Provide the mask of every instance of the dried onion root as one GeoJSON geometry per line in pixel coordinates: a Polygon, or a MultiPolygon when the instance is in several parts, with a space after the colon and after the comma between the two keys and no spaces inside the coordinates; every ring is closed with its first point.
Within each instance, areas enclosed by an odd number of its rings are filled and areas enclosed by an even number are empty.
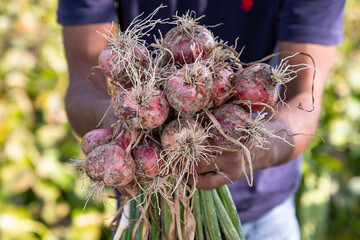
{"type": "Polygon", "coordinates": [[[171,29],[164,37],[163,42],[163,46],[168,49],[172,53],[172,57],[175,61],[177,63],[181,65],[187,64],[194,63],[197,58],[204,56],[212,50],[215,45],[213,34],[205,27],[198,24],[198,21],[204,16],[197,18],[194,17],[195,13],[189,11],[182,16],[175,15],[176,20],[172,23],[178,25],[171,29]]]}
{"type": "Polygon", "coordinates": [[[161,136],[161,142],[164,149],[163,152],[163,157],[167,157],[165,163],[161,171],[169,174],[174,175],[177,180],[174,189],[178,187],[181,182],[187,183],[189,176],[193,176],[195,184],[197,181],[197,175],[195,167],[201,164],[212,164],[212,159],[216,153],[221,153],[221,148],[209,144],[208,139],[210,136],[209,129],[204,129],[196,120],[188,119],[175,119],[166,126],[161,136]]]}

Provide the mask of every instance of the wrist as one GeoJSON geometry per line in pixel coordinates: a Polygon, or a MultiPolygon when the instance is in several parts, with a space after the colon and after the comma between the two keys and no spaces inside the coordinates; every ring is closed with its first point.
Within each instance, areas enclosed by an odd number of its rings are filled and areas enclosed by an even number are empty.
{"type": "Polygon", "coordinates": [[[262,169],[282,164],[287,162],[291,160],[294,149],[294,139],[292,136],[291,130],[286,123],[286,122],[280,119],[274,119],[264,124],[265,128],[274,136],[269,137],[268,142],[265,146],[261,148],[257,147],[252,147],[251,152],[253,153],[254,169],[262,169]]]}

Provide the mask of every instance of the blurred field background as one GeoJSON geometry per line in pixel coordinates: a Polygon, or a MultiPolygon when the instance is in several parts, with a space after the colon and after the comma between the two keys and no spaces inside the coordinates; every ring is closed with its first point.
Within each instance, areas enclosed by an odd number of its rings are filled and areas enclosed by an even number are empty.
{"type": "MultiPolygon", "coordinates": [[[[67,83],[67,70],[62,47],[61,28],[56,22],[57,0],[0,0],[0,7],[0,185],[0,240],[24,239],[28,240],[37,239],[110,239],[111,234],[107,227],[115,208],[105,208],[101,202],[91,200],[84,211],[83,207],[87,192],[78,175],[68,164],[72,158],[82,158],[79,141],[73,134],[71,128],[67,122],[63,101],[67,83]]],[[[318,133],[326,142],[316,136],[305,154],[302,184],[296,198],[303,239],[330,240],[360,239],[360,54],[360,0],[348,0],[345,18],[345,39],[339,50],[335,66],[329,80],[324,98],[324,109],[318,133]]],[[[110,200],[111,205],[115,206],[114,200],[110,200]]]]}

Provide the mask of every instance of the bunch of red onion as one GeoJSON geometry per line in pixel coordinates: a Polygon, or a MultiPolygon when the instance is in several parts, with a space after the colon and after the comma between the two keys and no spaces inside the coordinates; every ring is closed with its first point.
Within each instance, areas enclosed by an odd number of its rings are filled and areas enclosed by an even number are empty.
{"type": "MultiPolygon", "coordinates": [[[[193,13],[187,13],[182,16],[176,16],[172,22],[175,26],[151,47],[140,38],[162,20],[153,20],[154,13],[143,20],[136,19],[125,32],[119,32],[116,36],[109,34],[105,36],[109,41],[109,46],[104,49],[99,56],[99,65],[106,77],[110,78],[112,91],[111,98],[111,106],[119,120],[109,129],[99,129],[91,131],[83,137],[81,144],[86,158],[77,165],[86,173],[93,185],[92,193],[97,192],[106,185],[118,188],[126,188],[133,198],[140,197],[146,209],[153,205],[160,206],[161,199],[166,199],[167,204],[163,209],[171,208],[173,213],[180,209],[169,207],[180,202],[184,208],[191,207],[189,200],[197,188],[187,185],[189,177],[193,177],[196,185],[197,174],[195,168],[200,164],[213,164],[214,157],[224,151],[242,151],[250,169],[242,168],[245,173],[251,172],[251,146],[261,146],[274,134],[267,132],[263,125],[269,118],[264,117],[268,111],[273,115],[278,96],[278,86],[293,79],[296,72],[284,63],[276,69],[267,64],[258,62],[243,68],[235,48],[215,39],[208,27],[199,24],[200,18],[193,17],[193,13]],[[137,185],[141,195],[132,189],[137,185]]],[[[163,230],[166,237],[170,238],[174,228],[165,225],[163,230]]],[[[193,229],[184,235],[191,237],[195,230],[193,229]]],[[[142,237],[148,237],[153,234],[146,231],[142,237]]],[[[144,228],[149,230],[148,222],[144,220],[144,228]]],[[[137,235],[137,229],[132,229],[132,236],[137,235]]],[[[123,231],[127,225],[120,225],[123,231]]],[[[252,178],[247,180],[252,184],[252,178]]]]}

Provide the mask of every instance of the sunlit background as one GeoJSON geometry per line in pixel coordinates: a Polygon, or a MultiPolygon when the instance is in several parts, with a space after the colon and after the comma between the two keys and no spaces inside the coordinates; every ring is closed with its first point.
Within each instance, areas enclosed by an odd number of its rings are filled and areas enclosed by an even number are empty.
{"type": "MultiPolygon", "coordinates": [[[[110,239],[111,233],[107,227],[114,212],[114,208],[105,208],[101,201],[90,201],[85,210],[83,209],[87,192],[77,173],[68,164],[72,158],[82,158],[79,141],[73,134],[64,110],[64,96],[67,84],[67,69],[64,57],[61,36],[61,28],[56,22],[57,0],[0,0],[0,194],[0,239],[8,240],[13,239],[110,239]]],[[[305,156],[302,184],[296,198],[303,239],[337,239],[347,240],[360,239],[360,45],[360,1],[348,0],[345,18],[345,39],[339,50],[334,69],[330,77],[324,98],[324,110],[317,135],[324,137],[325,143],[319,137],[315,137],[305,156]]],[[[112,199],[109,204],[115,205],[112,199]]]]}

